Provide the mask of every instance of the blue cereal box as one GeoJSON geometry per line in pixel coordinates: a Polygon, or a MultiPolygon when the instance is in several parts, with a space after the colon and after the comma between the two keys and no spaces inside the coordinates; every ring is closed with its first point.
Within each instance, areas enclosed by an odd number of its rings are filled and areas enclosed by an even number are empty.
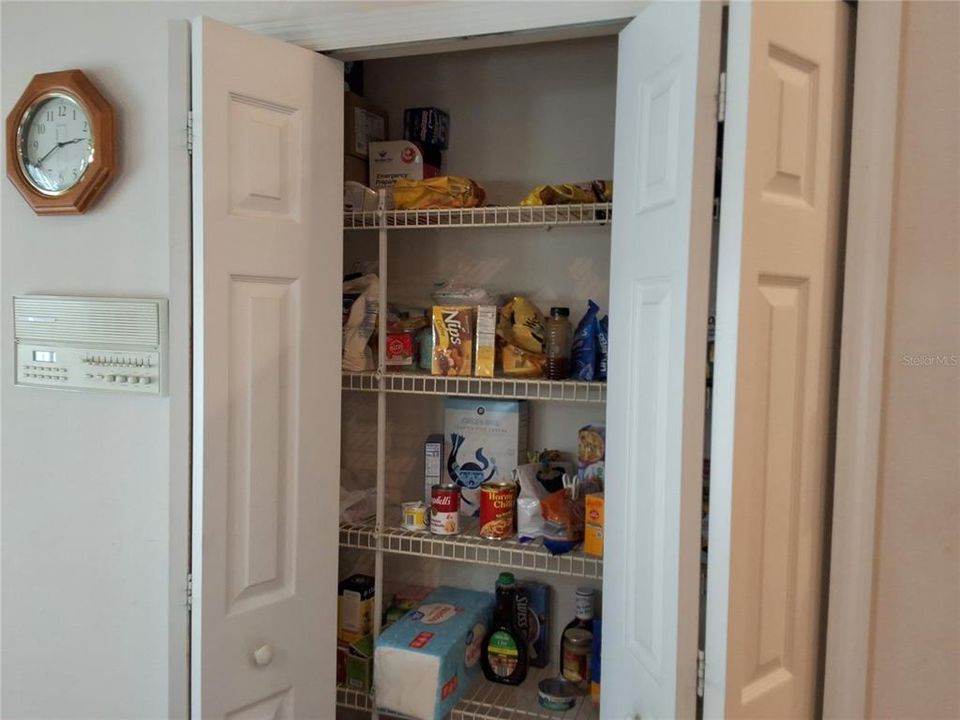
{"type": "Polygon", "coordinates": [[[419,606],[391,625],[377,638],[374,656],[374,681],[376,702],[379,709],[419,720],[443,720],[481,672],[480,659],[482,642],[491,623],[495,601],[492,593],[441,587],[427,595],[419,606]]]}
{"type": "Polygon", "coordinates": [[[461,398],[448,398],[445,403],[445,420],[444,425],[447,443],[446,478],[461,487],[461,514],[471,516],[479,515],[479,485],[490,480],[510,481],[514,470],[524,459],[527,451],[528,409],[526,401],[480,400],[461,398]]]}

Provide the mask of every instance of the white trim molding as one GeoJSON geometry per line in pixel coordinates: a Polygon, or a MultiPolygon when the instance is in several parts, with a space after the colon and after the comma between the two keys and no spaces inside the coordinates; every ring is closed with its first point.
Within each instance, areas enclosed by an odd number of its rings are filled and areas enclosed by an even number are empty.
{"type": "Polygon", "coordinates": [[[902,6],[898,2],[862,2],[858,7],[851,146],[850,175],[839,382],[828,620],[826,644],[823,717],[827,720],[866,718],[873,603],[875,524],[886,341],[888,276],[895,186],[902,6]]]}
{"type": "Polygon", "coordinates": [[[584,26],[575,36],[618,32],[624,23],[638,14],[648,4],[646,0],[583,1],[471,2],[397,1],[388,2],[325,2],[322,15],[295,17],[238,25],[243,29],[317,51],[330,53],[343,60],[363,59],[504,44],[511,44],[510,34],[524,35],[523,43],[536,41],[532,36],[540,34],[546,39],[558,39],[571,36],[564,26],[584,26]],[[552,28],[559,33],[553,38],[549,32],[552,28]]]}

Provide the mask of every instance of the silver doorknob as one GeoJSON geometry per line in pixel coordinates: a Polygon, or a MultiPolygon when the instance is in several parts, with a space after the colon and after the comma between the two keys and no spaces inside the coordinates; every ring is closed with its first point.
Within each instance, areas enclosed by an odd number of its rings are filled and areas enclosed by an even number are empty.
{"type": "Polygon", "coordinates": [[[265,644],[254,651],[253,658],[256,665],[260,667],[264,667],[270,664],[273,658],[273,649],[269,644],[265,644]]]}

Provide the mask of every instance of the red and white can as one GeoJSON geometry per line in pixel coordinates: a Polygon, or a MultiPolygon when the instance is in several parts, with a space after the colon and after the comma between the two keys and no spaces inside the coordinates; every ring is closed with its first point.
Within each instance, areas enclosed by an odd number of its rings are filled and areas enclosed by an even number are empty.
{"type": "Polygon", "coordinates": [[[489,481],[480,485],[480,534],[482,538],[497,540],[508,538],[513,536],[515,532],[516,484],[512,482],[506,482],[489,481]]]}
{"type": "Polygon", "coordinates": [[[459,533],[460,487],[454,483],[434,484],[431,491],[431,508],[430,529],[431,533],[441,535],[454,535],[459,533]]]}

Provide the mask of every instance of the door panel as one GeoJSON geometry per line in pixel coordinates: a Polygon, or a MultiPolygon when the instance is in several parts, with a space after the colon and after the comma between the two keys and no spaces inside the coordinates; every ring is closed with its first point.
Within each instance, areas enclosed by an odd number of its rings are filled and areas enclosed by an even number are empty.
{"type": "Polygon", "coordinates": [[[329,718],[334,716],[337,526],[323,520],[338,494],[339,440],[339,303],[342,260],[342,65],[314,53],[202,18],[193,25],[194,193],[194,605],[192,639],[192,709],[196,718],[329,718]]]}
{"type": "Polygon", "coordinates": [[[709,545],[705,717],[812,717],[817,713],[819,644],[821,640],[821,597],[824,586],[823,544],[834,378],[834,323],[838,308],[837,269],[844,183],[846,68],[849,10],[844,2],[731,4],[730,47],[721,226],[709,545]]]}
{"type": "Polygon", "coordinates": [[[602,717],[689,718],[695,715],[706,329],[716,132],[715,99],[719,69],[722,9],[716,4],[652,2],[620,35],[614,182],[616,213],[612,241],[609,382],[622,390],[609,396],[607,408],[606,544],[615,550],[604,563],[604,685],[602,717]]]}

